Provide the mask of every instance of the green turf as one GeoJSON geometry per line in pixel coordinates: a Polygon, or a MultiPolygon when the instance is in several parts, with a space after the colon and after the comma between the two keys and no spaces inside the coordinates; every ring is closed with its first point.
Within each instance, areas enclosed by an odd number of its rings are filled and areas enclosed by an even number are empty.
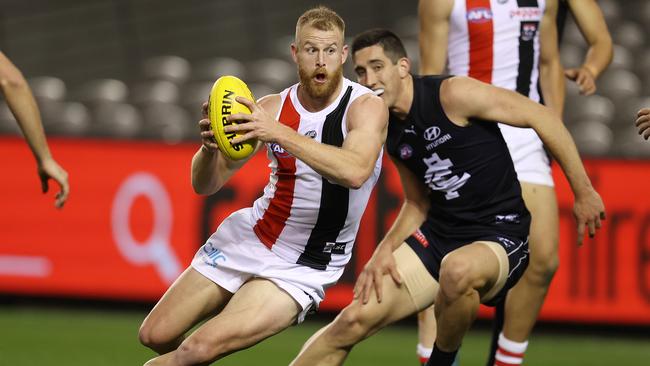
{"type": "MultiPolygon", "coordinates": [[[[137,342],[137,329],[145,314],[136,312],[109,312],[82,310],[0,307],[0,365],[20,366],[25,365],[85,365],[140,365],[154,355],[137,342]]],[[[568,336],[555,333],[536,335],[527,353],[526,365],[588,365],[592,366],[631,365],[650,365],[650,339],[611,337],[568,336]]],[[[346,365],[416,365],[414,353],[416,335],[414,327],[400,326],[387,329],[354,348],[346,365]]],[[[290,329],[250,349],[228,357],[216,364],[236,366],[259,365],[272,366],[287,365],[305,340],[323,324],[309,322],[290,329]]],[[[461,355],[462,365],[483,365],[489,335],[484,331],[472,331],[465,340],[461,355]]]]}

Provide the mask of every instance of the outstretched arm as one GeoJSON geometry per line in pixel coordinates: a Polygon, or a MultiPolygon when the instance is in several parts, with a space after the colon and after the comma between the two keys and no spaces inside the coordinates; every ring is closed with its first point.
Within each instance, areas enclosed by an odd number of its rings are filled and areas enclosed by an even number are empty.
{"type": "Polygon", "coordinates": [[[364,305],[369,299],[373,287],[380,303],[382,298],[381,278],[387,273],[391,275],[396,283],[401,284],[401,279],[397,271],[395,261],[392,255],[393,251],[401,245],[407,237],[416,231],[425,220],[430,206],[425,185],[410,171],[402,163],[391,157],[400,175],[404,193],[404,201],[401,209],[394,223],[376,249],[374,254],[364,268],[355,285],[355,297],[361,297],[364,305]]]}
{"type": "Polygon", "coordinates": [[[592,95],[596,90],[596,86],[595,81],[611,62],[613,55],[612,39],[607,27],[602,11],[595,0],[569,0],[569,7],[581,32],[589,45],[589,47],[583,64],[578,68],[567,69],[565,72],[566,77],[574,81],[578,84],[581,93],[585,95],[592,95]]]}
{"type": "Polygon", "coordinates": [[[347,123],[348,133],[341,147],[319,143],[311,138],[299,134],[289,127],[276,121],[264,108],[245,99],[238,97],[237,101],[247,105],[251,110],[253,114],[233,114],[228,119],[232,121],[239,121],[239,124],[225,127],[226,132],[239,131],[244,131],[245,134],[232,140],[234,144],[254,138],[264,142],[276,142],[285,150],[308,165],[322,176],[340,185],[354,189],[359,189],[371,175],[386,138],[388,114],[387,108],[379,97],[369,94],[365,94],[356,99],[348,108],[347,117],[347,123]]]}
{"type": "Polygon", "coordinates": [[[444,71],[446,62],[448,45],[449,19],[453,6],[453,0],[420,0],[418,5],[419,33],[420,65],[419,73],[423,75],[440,74],[444,71]]]}
{"type": "Polygon", "coordinates": [[[604,206],[600,197],[593,188],[582,163],[573,139],[558,116],[548,108],[512,91],[496,87],[467,77],[454,77],[444,81],[441,88],[441,100],[444,109],[450,119],[460,125],[466,125],[470,119],[474,118],[503,123],[517,127],[533,128],[559,163],[569,182],[575,197],[574,213],[578,223],[578,241],[582,243],[585,225],[588,225],[590,237],[595,235],[595,230],[601,226],[601,219],[604,219],[604,206]]]}
{"type": "Polygon", "coordinates": [[[47,192],[49,188],[48,183],[49,179],[53,179],[60,185],[60,190],[56,197],[55,206],[61,209],[67,199],[69,192],[68,174],[52,157],[48,147],[42,124],[39,110],[30,88],[20,70],[0,51],[0,85],[8,105],[16,119],[37,162],[39,176],[43,193],[47,192]]]}

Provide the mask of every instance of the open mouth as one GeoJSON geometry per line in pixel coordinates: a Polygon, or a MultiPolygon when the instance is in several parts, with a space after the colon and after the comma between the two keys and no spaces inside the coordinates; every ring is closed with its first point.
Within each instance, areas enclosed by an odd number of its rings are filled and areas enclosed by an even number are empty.
{"type": "Polygon", "coordinates": [[[327,75],[324,73],[317,73],[316,75],[315,73],[314,80],[318,83],[325,83],[327,80],[327,75]]]}
{"type": "Polygon", "coordinates": [[[383,95],[384,91],[384,89],[382,88],[376,88],[378,89],[374,89],[373,92],[376,96],[380,96],[383,95]]]}

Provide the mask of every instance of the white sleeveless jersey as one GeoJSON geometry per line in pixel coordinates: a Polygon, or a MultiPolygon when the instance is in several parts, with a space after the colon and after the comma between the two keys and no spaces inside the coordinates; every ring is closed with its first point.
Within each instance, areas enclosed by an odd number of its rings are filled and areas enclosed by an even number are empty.
{"type": "MultiPolygon", "coordinates": [[[[254,231],[260,241],[283,259],[318,269],[342,267],[349,261],[361,218],[372,190],[378,178],[381,168],[381,154],[376,162],[373,173],[360,189],[353,190],[328,181],[306,164],[285,151],[277,143],[267,144],[267,153],[272,171],[263,195],[254,202],[252,213],[255,222],[254,231]]],[[[297,97],[298,83],[281,92],[282,105],[277,120],[300,133],[321,143],[340,147],[347,134],[347,110],[356,98],[372,91],[360,85],[344,78],[342,89],[336,100],[324,110],[312,113],[304,109],[297,97]]]]}
{"type": "Polygon", "coordinates": [[[545,8],[545,0],[456,0],[450,18],[448,44],[448,66],[450,74],[469,76],[494,85],[516,91],[535,101],[540,102],[540,94],[538,88],[538,65],[540,48],[539,39],[540,24],[545,8]]]}

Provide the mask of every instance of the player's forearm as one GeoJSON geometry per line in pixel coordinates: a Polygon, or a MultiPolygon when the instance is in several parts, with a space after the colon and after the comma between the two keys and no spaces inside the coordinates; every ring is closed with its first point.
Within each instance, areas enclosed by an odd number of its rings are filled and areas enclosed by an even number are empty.
{"type": "Polygon", "coordinates": [[[395,221],[379,245],[390,247],[391,251],[394,250],[401,245],[408,236],[414,233],[422,224],[426,218],[428,207],[422,203],[417,203],[406,199],[395,221]]]}
{"type": "Polygon", "coordinates": [[[562,116],[565,96],[565,87],[563,69],[558,59],[554,59],[546,62],[541,62],[540,69],[540,86],[545,104],[555,112],[558,116],[562,116]]]}
{"type": "Polygon", "coordinates": [[[352,151],[337,147],[317,142],[309,138],[293,132],[284,134],[277,141],[283,149],[308,165],[315,171],[327,179],[338,184],[351,189],[359,189],[363,184],[371,175],[378,155],[371,159],[365,159],[352,151]]]}
{"type": "Polygon", "coordinates": [[[202,146],[195,154],[192,160],[191,171],[191,176],[192,186],[196,193],[200,194],[209,195],[218,191],[226,182],[232,174],[234,169],[228,167],[228,162],[223,158],[219,156],[221,154],[217,151],[210,151],[202,146]]]}
{"type": "Polygon", "coordinates": [[[32,152],[39,164],[45,160],[51,158],[43,128],[38,107],[29,87],[25,79],[21,77],[13,79],[3,78],[0,83],[8,105],[16,119],[21,130],[32,152]]]}
{"type": "Polygon", "coordinates": [[[555,159],[557,160],[563,171],[570,185],[575,196],[579,196],[583,192],[593,189],[589,178],[584,168],[576,146],[569,132],[558,117],[554,115],[540,106],[539,117],[532,126],[555,159]]]}
{"type": "Polygon", "coordinates": [[[613,50],[611,38],[608,33],[600,35],[600,37],[595,43],[591,45],[588,51],[584,62],[582,66],[583,67],[588,69],[594,77],[594,79],[598,78],[611,62],[613,57],[613,50]]]}

